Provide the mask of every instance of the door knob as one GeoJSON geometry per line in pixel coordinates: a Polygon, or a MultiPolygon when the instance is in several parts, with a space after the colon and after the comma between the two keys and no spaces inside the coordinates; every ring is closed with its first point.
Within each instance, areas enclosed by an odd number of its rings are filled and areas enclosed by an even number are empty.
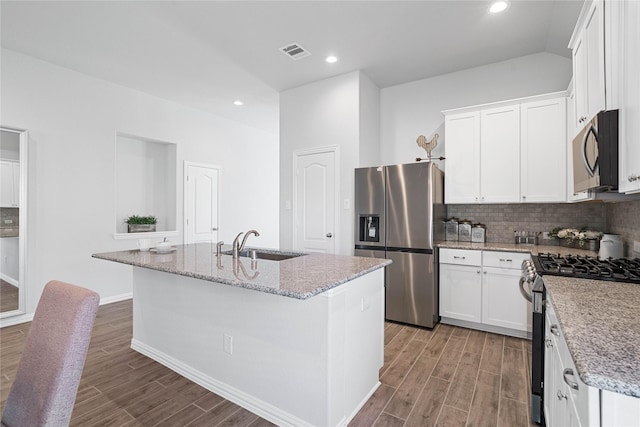
{"type": "Polygon", "coordinates": [[[212,230],[213,231],[218,231],[218,228],[217,227],[213,227],[212,230]]]}
{"type": "Polygon", "coordinates": [[[326,236],[328,238],[332,238],[332,233],[327,233],[326,236]]]}

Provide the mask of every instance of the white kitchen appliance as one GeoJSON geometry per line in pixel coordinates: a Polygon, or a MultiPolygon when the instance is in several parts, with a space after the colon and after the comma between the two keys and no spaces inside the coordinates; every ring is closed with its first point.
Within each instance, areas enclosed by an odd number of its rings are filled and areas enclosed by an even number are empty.
{"type": "Polygon", "coordinates": [[[618,259],[623,257],[623,243],[622,239],[620,235],[612,234],[603,234],[600,243],[600,248],[598,256],[601,259],[606,259],[610,258],[614,259],[618,259]]]}

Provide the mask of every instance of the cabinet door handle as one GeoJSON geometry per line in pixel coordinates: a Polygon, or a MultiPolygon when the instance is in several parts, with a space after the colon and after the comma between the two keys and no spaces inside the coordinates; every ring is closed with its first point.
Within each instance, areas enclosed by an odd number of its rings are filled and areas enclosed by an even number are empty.
{"type": "Polygon", "coordinates": [[[560,333],[558,329],[558,325],[556,324],[554,324],[550,326],[550,330],[552,334],[556,336],[560,336],[560,333]]]}
{"type": "Polygon", "coordinates": [[[479,270],[477,270],[477,274],[480,274],[482,272],[479,270]]]}
{"type": "Polygon", "coordinates": [[[565,368],[563,372],[563,379],[566,384],[572,389],[577,390],[579,389],[579,385],[576,380],[570,379],[574,377],[574,373],[572,369],[570,368],[565,368]]]}
{"type": "Polygon", "coordinates": [[[510,259],[504,259],[502,258],[498,260],[501,262],[511,262],[514,260],[510,259]]]}
{"type": "Polygon", "coordinates": [[[463,260],[467,258],[463,256],[462,257],[458,256],[457,256],[452,257],[455,259],[461,259],[463,260]]]}
{"type": "Polygon", "coordinates": [[[553,347],[553,344],[551,339],[550,338],[546,338],[545,341],[545,346],[548,348],[553,347]]]}
{"type": "Polygon", "coordinates": [[[628,179],[629,182],[633,182],[637,181],[640,177],[634,174],[633,174],[629,176],[628,179]]]}
{"type": "Polygon", "coordinates": [[[567,399],[567,395],[562,393],[562,391],[560,390],[557,391],[557,396],[558,400],[567,399]]]}

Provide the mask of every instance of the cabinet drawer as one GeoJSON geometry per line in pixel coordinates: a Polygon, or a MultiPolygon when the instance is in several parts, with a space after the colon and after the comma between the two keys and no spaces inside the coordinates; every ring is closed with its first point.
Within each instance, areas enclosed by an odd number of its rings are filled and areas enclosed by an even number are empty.
{"type": "Polygon", "coordinates": [[[440,250],[440,263],[454,264],[459,265],[468,265],[481,266],[482,262],[482,251],[474,250],[466,250],[442,248],[440,250]]]}
{"type": "Polygon", "coordinates": [[[495,251],[483,251],[483,266],[490,267],[520,269],[523,261],[530,258],[530,254],[526,253],[499,252],[495,251]]]}

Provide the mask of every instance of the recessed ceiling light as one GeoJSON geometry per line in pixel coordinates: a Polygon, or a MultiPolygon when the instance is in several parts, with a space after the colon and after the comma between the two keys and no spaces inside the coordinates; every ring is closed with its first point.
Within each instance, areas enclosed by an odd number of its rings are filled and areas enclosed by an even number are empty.
{"type": "Polygon", "coordinates": [[[233,105],[240,106],[244,105],[244,102],[240,100],[236,100],[232,103],[235,104],[233,105]]]}
{"type": "Polygon", "coordinates": [[[330,55],[331,56],[327,56],[325,60],[326,60],[327,63],[335,63],[339,60],[338,59],[336,56],[330,55]]]}
{"type": "Polygon", "coordinates": [[[509,2],[505,1],[497,1],[492,4],[489,9],[489,12],[494,13],[498,13],[503,11],[507,9],[509,5],[509,2]]]}

